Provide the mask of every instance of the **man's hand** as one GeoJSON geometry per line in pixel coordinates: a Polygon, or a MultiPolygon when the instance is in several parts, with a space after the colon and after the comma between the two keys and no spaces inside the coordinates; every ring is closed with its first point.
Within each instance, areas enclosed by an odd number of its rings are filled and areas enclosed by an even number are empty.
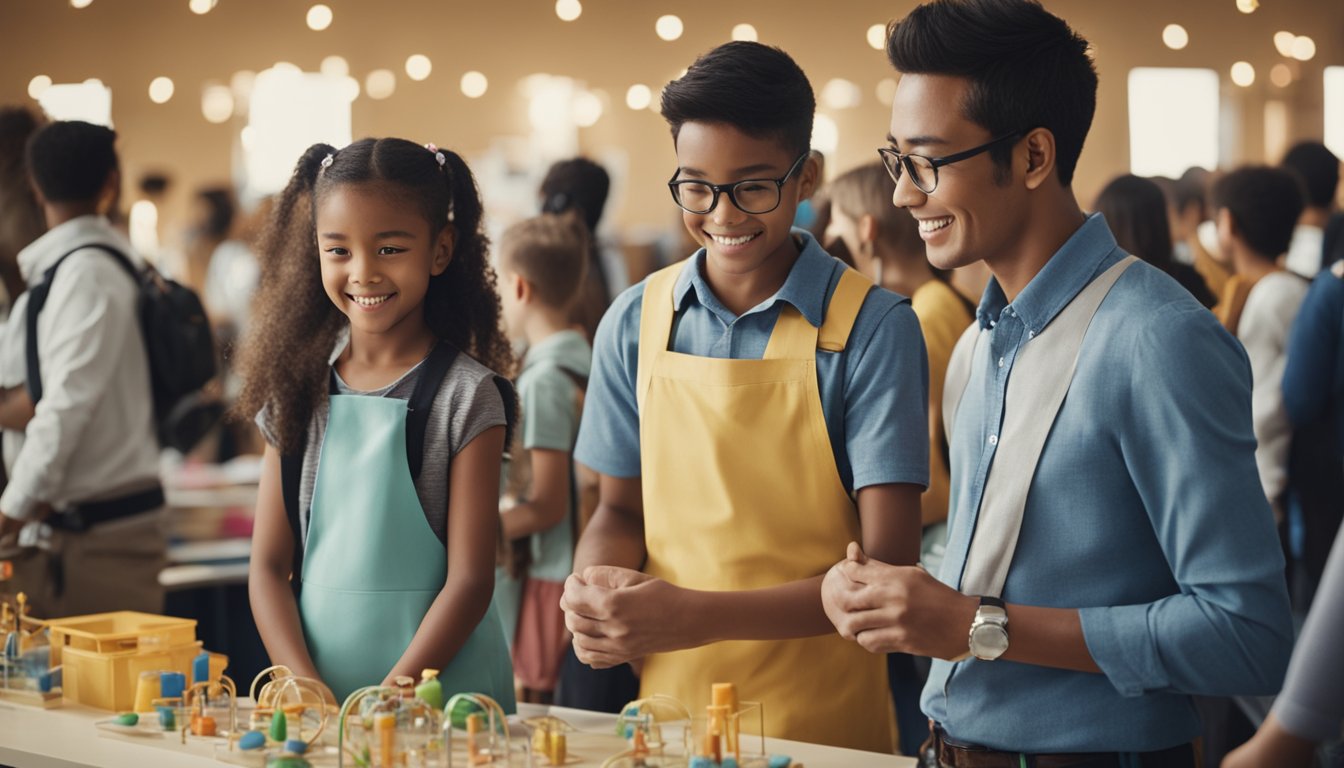
{"type": "Polygon", "coordinates": [[[566,625],[573,635],[573,645],[579,660],[597,669],[613,667],[626,662],[636,662],[649,654],[698,646],[704,642],[694,632],[695,622],[685,620],[688,591],[639,571],[611,566],[590,566],[580,575],[572,575],[567,579],[560,606],[565,612],[566,625]]]}
{"type": "Polygon", "coordinates": [[[857,543],[850,542],[846,559],[831,568],[822,582],[822,602],[828,617],[842,636],[875,653],[896,652],[946,659],[955,658],[967,650],[967,635],[979,602],[943,584],[918,566],[894,566],[867,558],[857,543]]]}

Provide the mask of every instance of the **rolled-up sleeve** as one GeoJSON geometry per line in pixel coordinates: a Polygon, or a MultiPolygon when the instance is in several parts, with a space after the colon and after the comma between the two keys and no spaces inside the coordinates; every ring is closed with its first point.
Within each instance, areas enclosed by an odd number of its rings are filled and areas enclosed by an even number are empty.
{"type": "Polygon", "coordinates": [[[928,369],[926,352],[919,322],[909,302],[887,294],[884,301],[869,297],[862,312],[881,312],[870,338],[850,340],[858,345],[848,353],[845,388],[845,447],[852,468],[854,491],[877,484],[906,483],[927,486],[929,482],[928,401],[928,369]]]}
{"type": "Polygon", "coordinates": [[[1123,455],[1179,591],[1146,604],[1084,608],[1079,613],[1090,654],[1118,692],[1128,697],[1161,690],[1206,695],[1251,695],[1275,693],[1282,682],[1293,642],[1282,557],[1272,515],[1258,481],[1251,421],[1251,374],[1244,351],[1204,309],[1188,304],[1169,304],[1147,318],[1134,318],[1145,327],[1133,336],[1128,403],[1117,403],[1123,455]]]}
{"type": "Polygon", "coordinates": [[[624,291],[603,316],[594,339],[592,366],[585,397],[583,413],[574,454],[577,461],[599,473],[613,477],[632,478],[641,476],[639,417],[636,395],[639,325],[644,283],[624,291]]]}

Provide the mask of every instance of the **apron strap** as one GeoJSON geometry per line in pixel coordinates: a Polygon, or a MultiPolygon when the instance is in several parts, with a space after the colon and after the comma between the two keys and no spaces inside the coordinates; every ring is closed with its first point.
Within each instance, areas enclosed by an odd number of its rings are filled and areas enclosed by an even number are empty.
{"type": "Polygon", "coordinates": [[[814,360],[818,349],[830,352],[843,351],[865,298],[874,284],[855,270],[846,268],[843,272],[829,302],[825,317],[819,329],[811,325],[795,306],[786,304],[781,310],[762,359],[779,359],[814,360]]]}
{"type": "Polygon", "coordinates": [[[869,291],[874,286],[873,282],[856,270],[847,267],[843,273],[830,301],[825,318],[819,332],[817,348],[831,352],[839,352],[844,350],[858,315],[869,291]]]}
{"type": "Polygon", "coordinates": [[[986,482],[961,575],[960,588],[966,594],[1000,597],[1015,552],[1030,487],[1047,438],[1071,384],[1084,338],[1095,313],[1121,275],[1138,259],[1131,254],[1115,264],[1085,287],[1043,331],[1022,347],[1010,373],[1002,425],[995,458],[986,482]]]}
{"type": "Polygon", "coordinates": [[[665,351],[669,348],[672,326],[675,313],[674,292],[677,280],[689,260],[683,260],[653,273],[646,280],[642,301],[637,362],[637,403],[641,410],[651,379],[653,358],[656,352],[665,351]]]}

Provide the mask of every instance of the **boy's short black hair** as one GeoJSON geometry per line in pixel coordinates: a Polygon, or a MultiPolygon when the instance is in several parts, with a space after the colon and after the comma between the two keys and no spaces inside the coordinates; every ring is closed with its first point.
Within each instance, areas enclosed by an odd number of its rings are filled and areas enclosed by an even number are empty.
{"type": "Polygon", "coordinates": [[[43,197],[49,202],[78,202],[95,200],[101,192],[110,174],[119,168],[115,147],[116,133],[109,128],[80,121],[58,121],[45,126],[31,137],[27,145],[27,159],[30,174],[43,197]]]}
{"type": "Polygon", "coordinates": [[[1234,171],[1224,176],[1215,183],[1212,193],[1214,211],[1228,209],[1238,231],[1249,247],[1261,256],[1272,260],[1288,250],[1298,219],[1305,208],[1299,180],[1288,171],[1266,166],[1247,166],[1234,171]]]}
{"type": "MultiPolygon", "coordinates": [[[[970,89],[961,109],[967,119],[986,128],[994,138],[1040,127],[1050,130],[1055,139],[1057,173],[1062,185],[1070,185],[1096,108],[1097,74],[1088,52],[1088,42],[1034,0],[935,0],[916,7],[908,16],[889,25],[886,49],[891,64],[903,74],[949,75],[969,79],[970,89]]],[[[1010,165],[1011,147],[1005,143],[991,149],[991,156],[1002,168],[1010,165]]]]}
{"type": "Polygon", "coordinates": [[[1307,205],[1314,207],[1329,207],[1334,200],[1340,179],[1340,161],[1326,146],[1318,142],[1307,141],[1294,145],[1283,158],[1282,167],[1297,174],[1304,185],[1307,205]]]}
{"type": "Polygon", "coordinates": [[[734,41],[720,46],[700,56],[682,77],[669,83],[662,92],[661,111],[670,128],[675,141],[683,124],[690,122],[731,125],[750,137],[778,139],[792,154],[800,154],[810,148],[816,98],[806,75],[791,57],[780,49],[754,42],[734,41]]]}

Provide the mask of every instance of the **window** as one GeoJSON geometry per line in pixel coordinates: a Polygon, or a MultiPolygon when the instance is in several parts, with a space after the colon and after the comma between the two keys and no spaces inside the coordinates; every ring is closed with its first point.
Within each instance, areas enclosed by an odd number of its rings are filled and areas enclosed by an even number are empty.
{"type": "Polygon", "coordinates": [[[39,103],[46,114],[54,121],[77,120],[111,127],[112,123],[111,114],[111,103],[112,95],[110,89],[99,80],[93,79],[81,83],[71,84],[53,84],[42,90],[38,97],[39,103]]]}
{"type": "Polygon", "coordinates": [[[258,74],[251,92],[248,124],[241,137],[245,174],[242,196],[249,199],[278,192],[286,185],[300,156],[312,144],[324,142],[339,148],[350,144],[352,135],[350,95],[345,86],[344,78],[296,71],[288,68],[274,68],[258,74]]]}
{"type": "Polygon", "coordinates": [[[1219,78],[1214,70],[1187,68],[1135,68],[1130,71],[1128,82],[1129,91],[1130,169],[1136,175],[1178,177],[1191,166],[1215,169],[1219,158],[1219,78]]]}
{"type": "Polygon", "coordinates": [[[1326,68],[1324,74],[1324,144],[1338,157],[1344,158],[1344,66],[1332,66],[1326,68]]]}

